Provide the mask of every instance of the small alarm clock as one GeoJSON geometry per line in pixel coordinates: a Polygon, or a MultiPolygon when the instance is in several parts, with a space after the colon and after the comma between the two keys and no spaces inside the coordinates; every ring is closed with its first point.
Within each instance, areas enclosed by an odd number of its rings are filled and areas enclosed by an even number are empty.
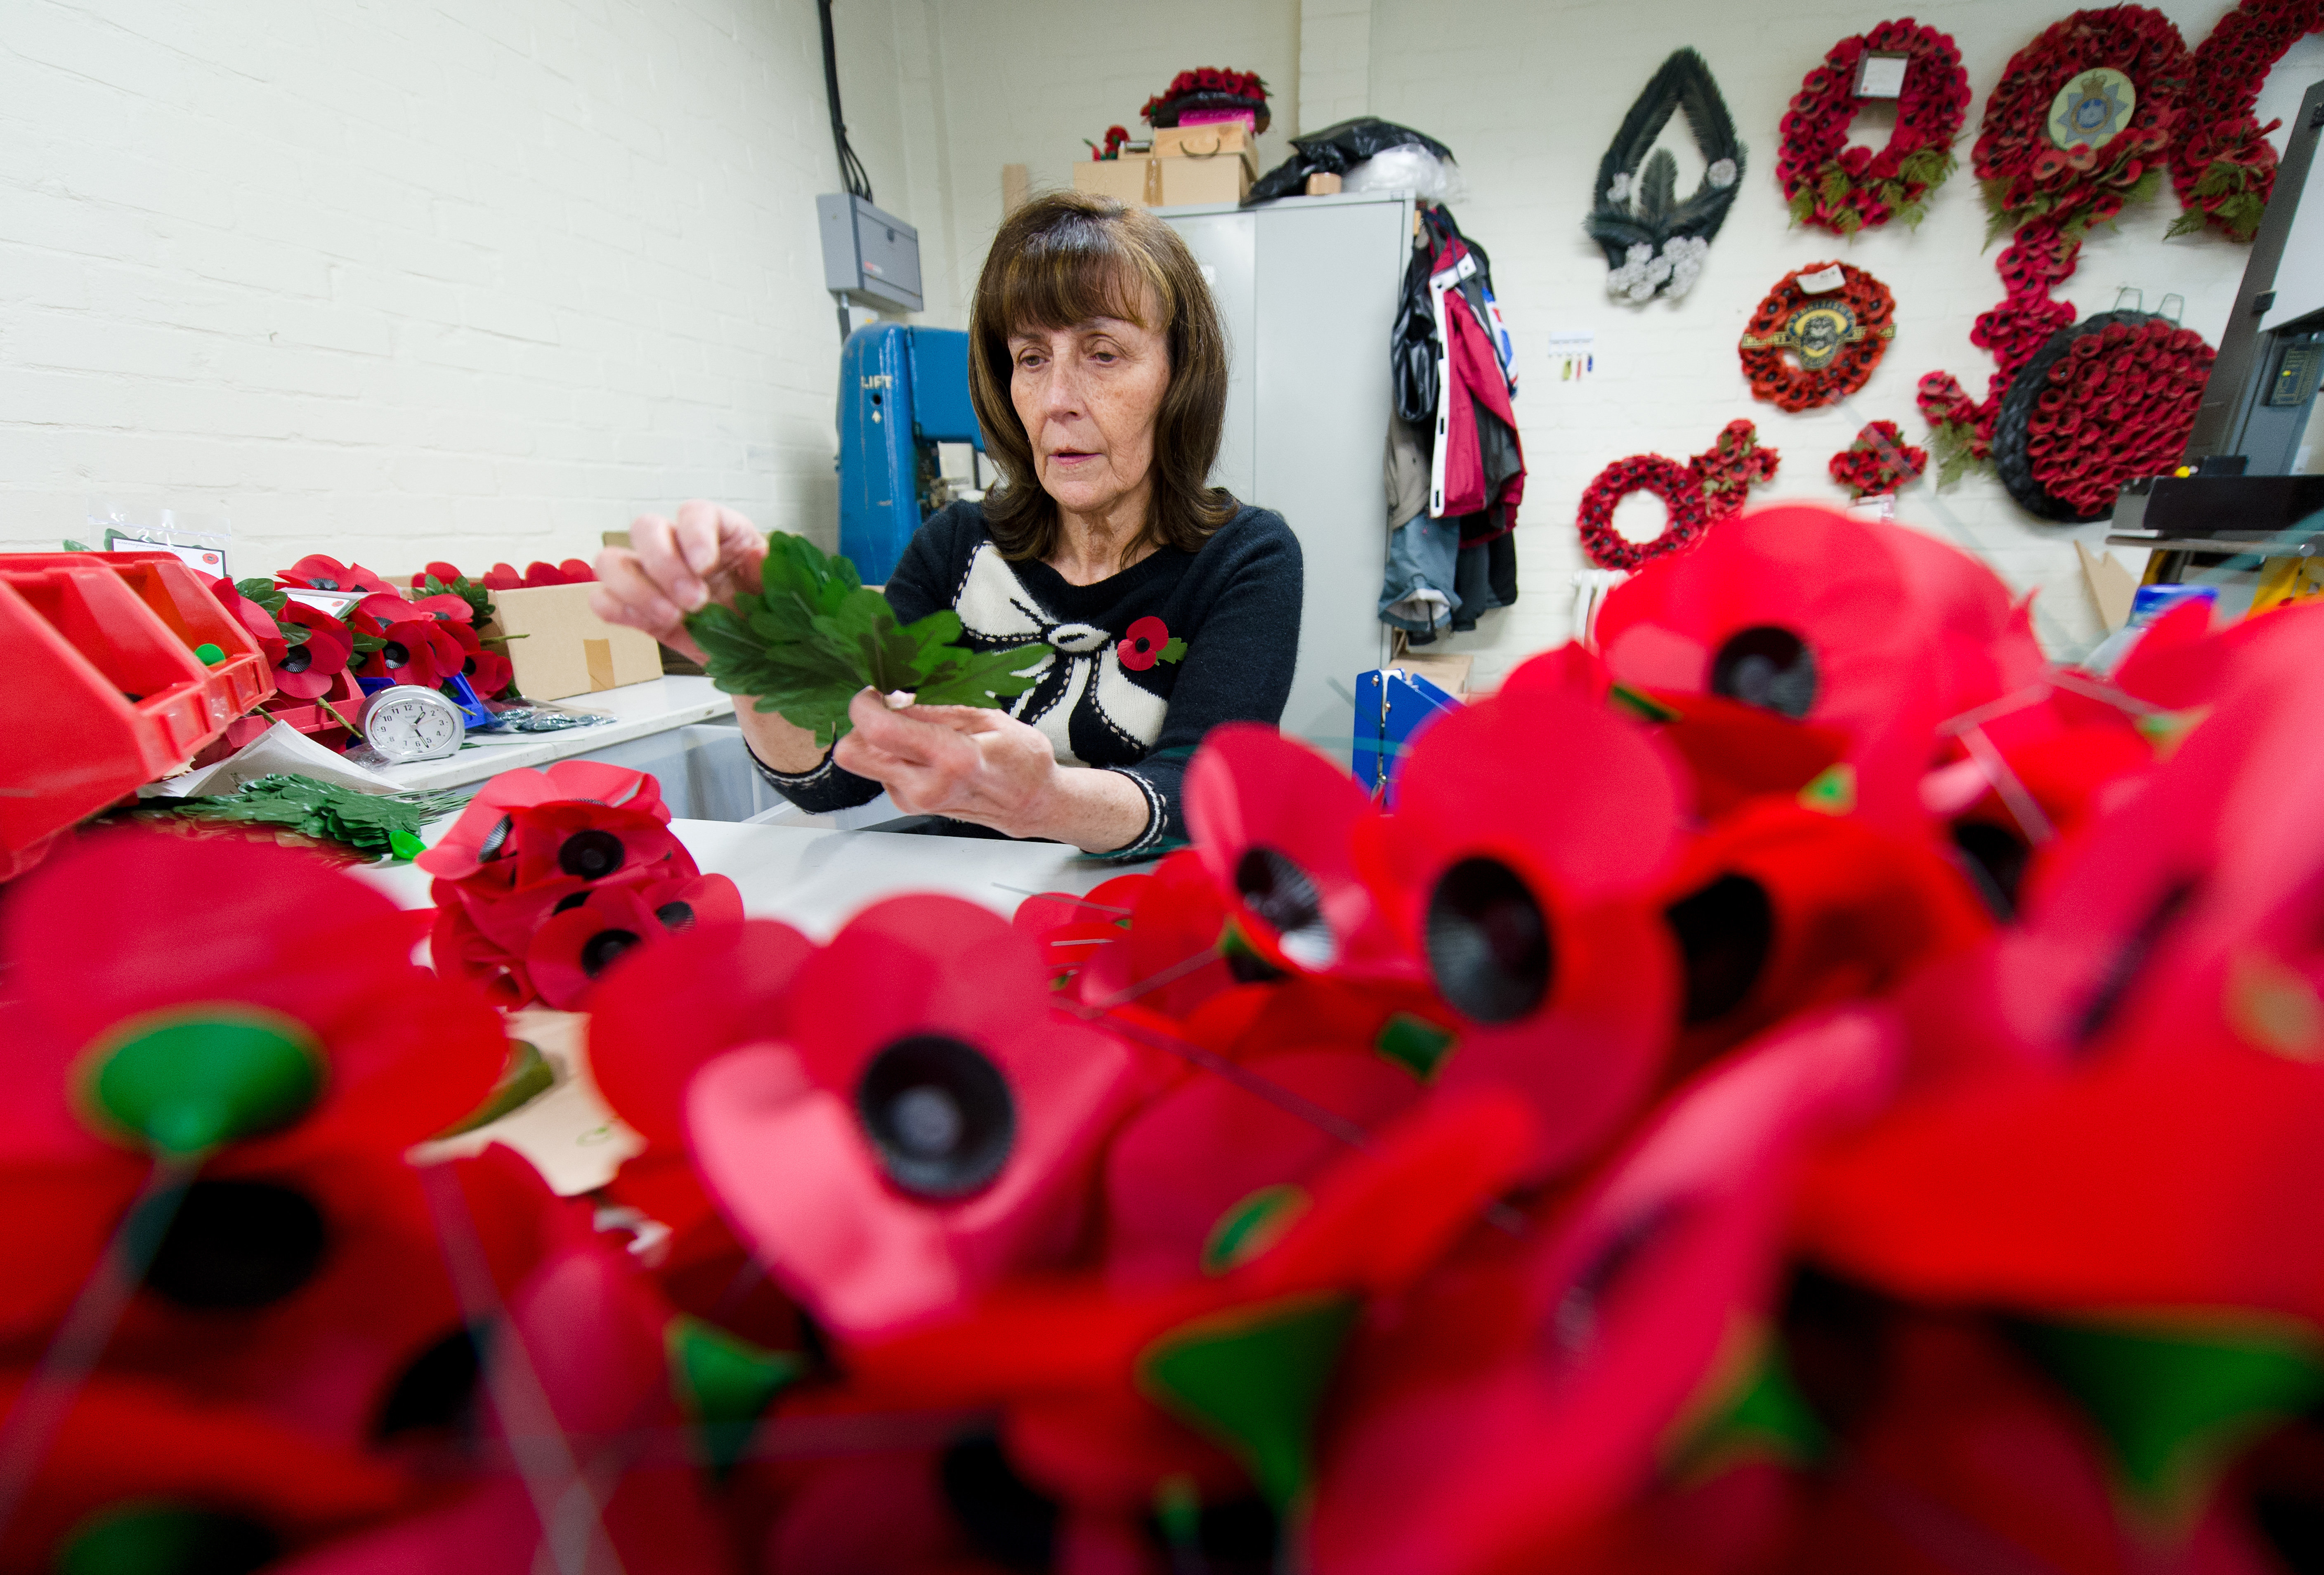
{"type": "Polygon", "coordinates": [[[357,725],[370,749],[390,765],[446,759],[457,751],[465,740],[466,722],[456,704],[436,689],[400,684],[381,689],[364,701],[357,725]]]}

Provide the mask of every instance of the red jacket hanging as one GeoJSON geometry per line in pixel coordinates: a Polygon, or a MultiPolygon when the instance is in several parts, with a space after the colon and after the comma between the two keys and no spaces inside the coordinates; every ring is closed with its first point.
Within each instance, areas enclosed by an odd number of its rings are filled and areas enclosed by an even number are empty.
{"type": "Polygon", "coordinates": [[[1442,349],[1429,511],[1432,518],[1462,517],[1463,545],[1491,539],[1513,530],[1524,487],[1525,468],[1506,376],[1488,328],[1479,322],[1460,284],[1476,270],[1467,248],[1456,239],[1446,248],[1430,281],[1442,349]]]}

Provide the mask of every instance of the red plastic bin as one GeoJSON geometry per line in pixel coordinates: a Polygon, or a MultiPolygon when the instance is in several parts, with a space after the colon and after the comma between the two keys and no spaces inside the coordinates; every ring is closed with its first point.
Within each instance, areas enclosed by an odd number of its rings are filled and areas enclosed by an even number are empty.
{"type": "Polygon", "coordinates": [[[47,837],[186,762],[238,716],[272,694],[272,670],[253,636],[227,612],[192,569],[165,552],[0,555],[0,877],[30,863],[47,837]],[[224,659],[207,667],[193,652],[204,643],[220,648],[224,659]]]}

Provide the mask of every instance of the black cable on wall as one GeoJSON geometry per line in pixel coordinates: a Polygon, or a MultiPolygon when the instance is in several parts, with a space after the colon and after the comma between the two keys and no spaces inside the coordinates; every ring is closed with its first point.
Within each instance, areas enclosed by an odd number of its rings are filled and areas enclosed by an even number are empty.
{"type": "Polygon", "coordinates": [[[832,0],[817,0],[825,79],[833,136],[843,185],[849,193],[871,202],[873,193],[868,176],[850,143],[842,112],[832,14],[832,0]]]}

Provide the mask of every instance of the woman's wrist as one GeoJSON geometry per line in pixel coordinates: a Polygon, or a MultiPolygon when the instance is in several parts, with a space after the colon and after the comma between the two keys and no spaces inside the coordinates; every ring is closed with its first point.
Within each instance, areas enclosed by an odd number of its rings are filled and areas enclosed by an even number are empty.
{"type": "Polygon", "coordinates": [[[757,711],[753,696],[735,695],[733,700],[740,726],[751,752],[770,769],[786,776],[804,775],[817,769],[830,751],[817,745],[811,731],[795,725],[775,713],[757,711]]]}
{"type": "Polygon", "coordinates": [[[1010,836],[1047,838],[1069,843],[1093,853],[1112,852],[1133,843],[1146,830],[1150,815],[1148,797],[1132,779],[1117,771],[1060,765],[1010,825],[996,827],[1010,836]]]}

